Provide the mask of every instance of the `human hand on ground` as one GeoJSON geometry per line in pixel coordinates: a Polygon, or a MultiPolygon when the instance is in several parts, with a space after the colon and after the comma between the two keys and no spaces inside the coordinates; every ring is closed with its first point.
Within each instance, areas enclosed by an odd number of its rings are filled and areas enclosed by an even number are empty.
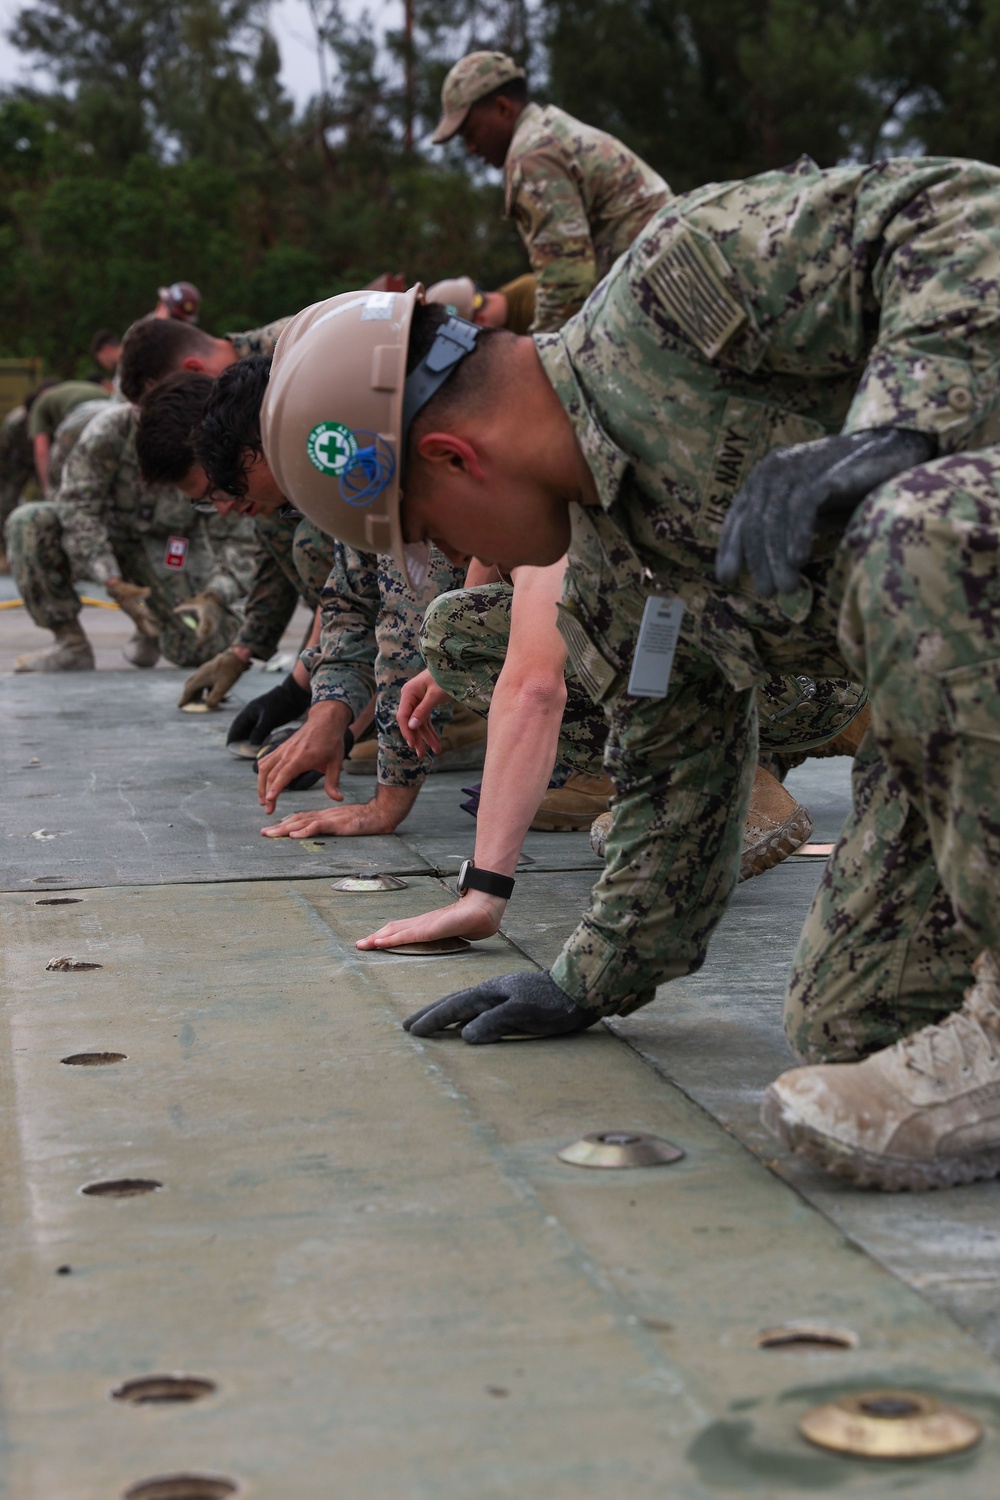
{"type": "Polygon", "coordinates": [[[375,950],[403,943],[432,941],[454,936],[475,940],[488,938],[498,931],[507,902],[502,898],[470,889],[463,898],[446,906],[416,917],[393,920],[355,943],[360,950],[375,950]]]}
{"type": "Polygon", "coordinates": [[[271,752],[258,760],[258,800],[268,814],[272,814],[282,791],[303,772],[313,770],[322,772],[324,776],[324,789],[328,797],[337,802],[344,800],[339,785],[339,777],[345,754],[344,726],[342,719],[351,715],[342,705],[332,705],[343,710],[339,715],[311,712],[302,728],[271,752]]]}
{"type": "Polygon", "coordinates": [[[415,1036],[429,1037],[452,1026],[460,1026],[463,1039],[472,1044],[492,1043],[512,1034],[547,1036],[567,1034],[586,1029],[600,1019],[599,1011],[578,1006],[544,971],[528,971],[500,976],[446,996],[408,1016],[402,1025],[415,1036]]]}
{"type": "Polygon", "coordinates": [[[242,674],[249,668],[249,661],[245,661],[231,649],[227,649],[199,667],[186,680],[178,703],[180,707],[203,698],[208,708],[216,708],[242,674]]]}

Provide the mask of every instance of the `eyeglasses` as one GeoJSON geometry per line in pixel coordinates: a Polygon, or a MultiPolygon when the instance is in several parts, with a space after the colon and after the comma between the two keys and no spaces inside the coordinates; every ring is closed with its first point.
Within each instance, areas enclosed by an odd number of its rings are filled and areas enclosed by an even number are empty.
{"type": "Polygon", "coordinates": [[[205,489],[200,497],[188,499],[191,507],[196,513],[206,515],[217,515],[215,502],[231,498],[213,486],[210,481],[206,481],[205,489]]]}

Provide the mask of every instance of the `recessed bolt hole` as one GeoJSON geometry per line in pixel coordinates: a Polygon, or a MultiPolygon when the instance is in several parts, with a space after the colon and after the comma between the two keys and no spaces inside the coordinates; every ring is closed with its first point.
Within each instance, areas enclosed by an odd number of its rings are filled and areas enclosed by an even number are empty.
{"type": "Polygon", "coordinates": [[[134,1405],[183,1403],[195,1401],[214,1392],[218,1388],[214,1381],[198,1377],[169,1375],[154,1375],[127,1380],[110,1391],[113,1399],[134,1405]]]}
{"type": "Polygon", "coordinates": [[[154,1179],[126,1178],[95,1182],[84,1186],[80,1191],[85,1195],[92,1196],[125,1198],[153,1192],[162,1188],[162,1183],[154,1179]]]}
{"type": "Polygon", "coordinates": [[[500,1398],[509,1396],[509,1389],[501,1386],[493,1385],[487,1385],[485,1388],[487,1394],[493,1397],[500,1398]]]}
{"type": "Polygon", "coordinates": [[[41,906],[57,906],[67,904],[81,904],[83,898],[63,897],[58,897],[54,898],[44,898],[37,900],[34,904],[41,906]]]}
{"type": "Polygon", "coordinates": [[[859,1409],[866,1415],[882,1418],[899,1419],[909,1417],[918,1413],[921,1409],[919,1403],[907,1397],[882,1396],[863,1399],[859,1403],[859,1409]]]}
{"type": "Polygon", "coordinates": [[[69,1055],[61,1059],[62,1065],[90,1067],[109,1065],[127,1060],[127,1055],[117,1052],[88,1052],[69,1055]]]}
{"type": "Polygon", "coordinates": [[[625,1146],[636,1144],[641,1138],[633,1133],[623,1132],[606,1132],[599,1135],[598,1139],[604,1144],[610,1145],[625,1146]]]}
{"type": "Polygon", "coordinates": [[[62,1265],[57,1268],[56,1274],[62,1276],[70,1275],[72,1272],[72,1267],[69,1265],[62,1265]]]}
{"type": "Polygon", "coordinates": [[[764,1349],[842,1349],[857,1348],[859,1341],[857,1335],[846,1329],[791,1324],[786,1326],[767,1329],[757,1335],[756,1342],[758,1347],[764,1349]]]}
{"type": "Polygon", "coordinates": [[[239,1493],[239,1486],[229,1479],[195,1474],[175,1474],[141,1481],[131,1486],[124,1492],[122,1500],[224,1500],[228,1497],[239,1493]]]}

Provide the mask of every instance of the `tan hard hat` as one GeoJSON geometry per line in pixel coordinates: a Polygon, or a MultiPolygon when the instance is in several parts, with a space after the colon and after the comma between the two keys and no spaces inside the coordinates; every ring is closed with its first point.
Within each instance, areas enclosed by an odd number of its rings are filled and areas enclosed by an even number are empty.
{"type": "Polygon", "coordinates": [[[278,338],[261,413],[261,435],[265,455],[281,491],[292,504],[328,534],[360,550],[392,555],[415,587],[419,587],[414,556],[406,557],[400,521],[400,486],[408,423],[473,347],[481,330],[455,316],[446,320],[427,355],[407,379],[408,344],[414,309],[425,297],[419,283],[404,293],[362,291],[338,295],[306,308],[290,320],[278,338]]]}
{"type": "Polygon", "coordinates": [[[442,280],[431,285],[426,291],[425,298],[426,303],[445,305],[452,308],[457,315],[471,322],[476,311],[477,289],[475,282],[469,277],[457,277],[442,280]]]}
{"type": "Polygon", "coordinates": [[[526,76],[525,71],[509,56],[500,52],[478,51],[467,55],[454,65],[445,78],[441,93],[442,117],[432,137],[433,144],[442,144],[452,138],[460,129],[471,106],[507,82],[526,76]]]}

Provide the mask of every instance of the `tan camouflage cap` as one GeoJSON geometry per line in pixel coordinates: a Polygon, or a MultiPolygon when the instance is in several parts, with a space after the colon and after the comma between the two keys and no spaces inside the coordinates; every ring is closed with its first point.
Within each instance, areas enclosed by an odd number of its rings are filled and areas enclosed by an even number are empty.
{"type": "Polygon", "coordinates": [[[477,101],[513,79],[526,77],[525,70],[510,57],[500,52],[479,51],[468,54],[452,67],[445,80],[441,93],[442,118],[432,138],[434,144],[441,144],[452,138],[460,129],[471,106],[477,101]]]}

